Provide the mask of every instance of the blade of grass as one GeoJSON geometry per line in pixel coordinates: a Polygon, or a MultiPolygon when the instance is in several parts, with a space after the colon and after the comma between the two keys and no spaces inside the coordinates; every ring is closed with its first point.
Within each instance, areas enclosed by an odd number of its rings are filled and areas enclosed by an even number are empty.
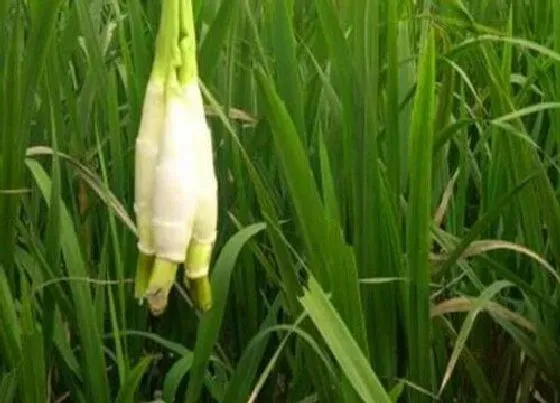
{"type": "Polygon", "coordinates": [[[171,402],[175,401],[177,390],[179,388],[181,381],[190,370],[192,366],[193,360],[192,353],[184,356],[174,363],[169,370],[165,376],[163,388],[163,400],[171,402]]]}
{"type": "Polygon", "coordinates": [[[367,359],[361,351],[359,346],[317,282],[311,274],[304,294],[299,300],[326,342],[348,380],[364,402],[392,402],[375,374],[372,370],[367,359]]]}
{"type": "MultiPolygon", "coordinates": [[[[233,403],[242,403],[246,402],[251,390],[251,385],[255,376],[256,376],[262,359],[265,353],[265,350],[269,342],[270,337],[268,334],[261,338],[255,336],[243,353],[234,372],[229,381],[228,387],[224,395],[224,402],[233,403]],[[258,338],[259,343],[255,345],[252,343],[258,338]]],[[[270,328],[276,324],[276,318],[279,312],[281,299],[278,297],[270,308],[264,321],[261,326],[261,331],[270,328]]]]}
{"type": "MultiPolygon", "coordinates": [[[[105,361],[100,334],[94,320],[95,316],[93,303],[90,291],[87,285],[82,283],[71,282],[70,287],[76,313],[76,327],[83,352],[82,369],[86,386],[87,394],[91,400],[101,403],[108,401],[108,384],[105,368],[105,361]]],[[[87,277],[79,243],[75,232],[70,214],[63,205],[61,211],[61,246],[68,273],[71,277],[87,277]]],[[[51,193],[51,181],[40,164],[32,160],[26,160],[26,165],[30,170],[46,202],[50,203],[51,193]]]]}
{"type": "MultiPolygon", "coordinates": [[[[431,179],[432,175],[432,146],[434,139],[435,95],[435,47],[433,31],[430,29],[425,37],[420,57],[418,76],[418,86],[415,97],[410,130],[409,169],[409,198],[407,212],[407,268],[410,281],[408,288],[408,332],[409,380],[426,389],[431,388],[430,339],[429,298],[430,268],[428,258],[430,247],[430,233],[432,197],[431,179]]],[[[412,401],[425,401],[425,396],[415,393],[412,401]]]]}
{"type": "Polygon", "coordinates": [[[135,397],[135,393],[139,385],[142,378],[145,374],[154,358],[154,357],[149,356],[143,358],[130,372],[127,378],[120,389],[115,402],[118,403],[124,403],[136,401],[135,397]]]}
{"type": "Polygon", "coordinates": [[[257,223],[243,229],[232,236],[223,248],[214,266],[211,281],[213,295],[215,296],[212,309],[203,315],[198,326],[197,335],[197,342],[195,346],[191,374],[185,398],[185,402],[197,402],[203,386],[204,376],[211,352],[218,337],[221,324],[223,319],[224,311],[227,300],[230,281],[232,271],[236,263],[237,257],[241,249],[249,239],[259,232],[265,229],[265,224],[261,223],[257,223]]]}

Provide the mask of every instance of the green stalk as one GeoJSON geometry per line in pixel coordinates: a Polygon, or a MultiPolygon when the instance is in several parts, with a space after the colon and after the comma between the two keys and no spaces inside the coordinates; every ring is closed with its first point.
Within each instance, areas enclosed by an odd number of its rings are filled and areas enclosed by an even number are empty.
{"type": "Polygon", "coordinates": [[[179,80],[182,85],[185,85],[197,79],[198,75],[196,59],[196,40],[193,14],[192,7],[192,0],[182,0],[180,3],[180,39],[179,43],[182,59],[182,63],[179,69],[179,80]]]}
{"type": "Polygon", "coordinates": [[[179,38],[180,30],[177,16],[179,13],[179,0],[163,0],[163,7],[161,15],[160,24],[156,40],[155,56],[151,75],[153,79],[165,81],[176,60],[176,48],[179,38]]]}
{"type": "MultiPolygon", "coordinates": [[[[155,258],[140,252],[138,258],[135,288],[135,297],[141,299],[146,296],[153,314],[161,314],[165,308],[169,292],[174,280],[177,267],[177,263],[155,258]]],[[[154,61],[150,80],[166,82],[169,77],[173,77],[176,60],[176,47],[179,37],[179,0],[164,0],[156,43],[154,61]]]]}
{"type": "MultiPolygon", "coordinates": [[[[406,235],[408,275],[410,279],[408,287],[408,334],[409,380],[429,391],[432,383],[430,349],[430,338],[431,326],[429,298],[430,270],[429,258],[432,193],[432,155],[435,109],[435,43],[433,29],[426,27],[418,65],[418,86],[415,97],[410,132],[409,165],[410,169],[406,235]]],[[[429,401],[426,396],[416,391],[410,391],[410,401],[416,403],[429,401]]]]}
{"type": "MultiPolygon", "coordinates": [[[[182,87],[192,82],[196,82],[198,75],[196,57],[196,38],[193,13],[191,0],[180,0],[180,41],[179,43],[182,62],[178,70],[179,82],[182,87]]],[[[209,310],[212,304],[212,298],[210,282],[207,274],[203,276],[195,278],[189,278],[185,275],[185,281],[188,285],[189,291],[194,304],[203,311],[209,310]]],[[[192,240],[187,251],[187,257],[185,263],[186,270],[196,271],[197,269],[209,266],[212,250],[212,245],[201,244],[192,240]]]]}

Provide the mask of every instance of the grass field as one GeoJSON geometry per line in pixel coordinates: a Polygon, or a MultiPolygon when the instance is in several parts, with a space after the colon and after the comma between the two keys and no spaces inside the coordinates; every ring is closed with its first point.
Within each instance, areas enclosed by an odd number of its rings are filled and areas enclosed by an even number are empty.
{"type": "Polygon", "coordinates": [[[213,138],[219,190],[219,230],[211,268],[213,308],[204,314],[196,309],[180,280],[175,284],[165,314],[154,318],[133,296],[137,255],[134,213],[134,149],[158,26],[162,0],[3,0],[0,9],[0,402],[218,402],[560,402],[560,1],[551,0],[193,0],[200,77],[213,138]]]}

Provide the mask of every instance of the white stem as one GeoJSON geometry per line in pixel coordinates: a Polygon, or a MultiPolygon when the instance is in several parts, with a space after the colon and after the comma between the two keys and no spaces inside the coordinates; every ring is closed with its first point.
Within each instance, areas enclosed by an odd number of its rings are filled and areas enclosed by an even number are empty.
{"type": "Polygon", "coordinates": [[[217,232],[218,210],[218,187],[214,169],[213,158],[212,138],[209,130],[205,135],[200,137],[198,142],[199,170],[199,179],[197,205],[193,225],[193,230],[190,248],[186,263],[186,276],[192,279],[204,277],[208,275],[213,244],[216,240],[217,232]]]}
{"type": "Polygon", "coordinates": [[[202,144],[208,141],[210,134],[204,115],[202,101],[198,85],[194,82],[186,87],[182,93],[171,93],[168,97],[165,126],[165,133],[160,157],[156,172],[156,183],[154,191],[154,212],[153,223],[156,251],[158,257],[178,262],[185,260],[185,256],[193,231],[193,226],[199,203],[202,176],[200,166],[202,162],[207,163],[208,156],[201,154],[202,144]]]}
{"type": "Polygon", "coordinates": [[[164,88],[163,81],[150,80],[147,85],[139,131],[136,141],[135,158],[135,201],[134,208],[136,215],[138,234],[138,249],[145,254],[150,255],[154,253],[152,225],[153,204],[152,206],[155,172],[163,129],[163,125],[165,113],[164,88]]]}

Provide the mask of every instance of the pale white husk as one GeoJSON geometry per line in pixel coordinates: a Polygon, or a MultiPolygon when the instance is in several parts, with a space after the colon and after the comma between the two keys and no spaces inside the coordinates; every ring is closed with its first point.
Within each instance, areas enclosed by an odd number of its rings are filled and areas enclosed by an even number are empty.
{"type": "Polygon", "coordinates": [[[152,79],[147,84],[141,120],[135,148],[135,201],[134,208],[136,216],[138,239],[138,249],[146,255],[152,255],[155,251],[152,228],[153,206],[153,193],[155,177],[155,170],[159,155],[159,151],[163,129],[165,110],[164,83],[160,81],[152,79]]]}
{"type": "Polygon", "coordinates": [[[216,229],[217,189],[213,165],[211,135],[205,118],[200,91],[196,82],[192,82],[180,92],[169,94],[168,98],[162,146],[158,165],[156,171],[156,183],[154,191],[154,205],[153,228],[157,256],[177,262],[184,261],[191,238],[206,242],[214,242],[216,229]]]}

